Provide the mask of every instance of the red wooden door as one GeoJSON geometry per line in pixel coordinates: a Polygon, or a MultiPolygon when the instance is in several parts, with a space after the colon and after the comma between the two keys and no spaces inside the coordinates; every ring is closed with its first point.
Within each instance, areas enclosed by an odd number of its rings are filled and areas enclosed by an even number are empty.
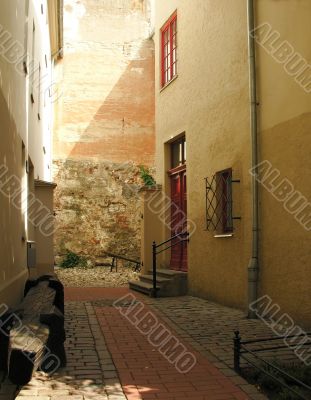
{"type": "MultiPolygon", "coordinates": [[[[171,209],[171,225],[172,237],[179,233],[185,232],[187,228],[186,219],[187,221],[187,197],[186,174],[186,169],[184,168],[175,173],[171,171],[171,202],[172,200],[171,209]]],[[[177,239],[172,243],[179,243],[171,248],[171,260],[170,265],[172,269],[182,271],[187,271],[187,241],[181,242],[177,239]]]]}

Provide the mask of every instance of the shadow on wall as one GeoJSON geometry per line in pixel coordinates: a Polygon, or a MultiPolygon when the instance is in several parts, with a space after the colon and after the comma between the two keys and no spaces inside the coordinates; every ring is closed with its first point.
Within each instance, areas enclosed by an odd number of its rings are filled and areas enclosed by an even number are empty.
{"type": "MultiPolygon", "coordinates": [[[[55,202],[57,229],[55,239],[57,256],[64,254],[66,249],[95,258],[102,250],[139,258],[141,234],[140,230],[141,220],[141,213],[138,189],[142,184],[137,164],[153,165],[155,149],[154,120],[154,63],[150,61],[151,53],[153,61],[153,41],[145,40],[140,48],[138,58],[130,62],[125,71],[90,121],[75,145],[69,150],[66,159],[54,160],[54,179],[58,186],[55,195],[55,202]]],[[[80,103],[76,108],[81,109],[80,103]]]]}
{"type": "MultiPolygon", "coordinates": [[[[138,164],[154,165],[155,141],[154,113],[155,109],[154,82],[154,46],[152,40],[144,40],[140,48],[138,58],[130,62],[125,71],[90,121],[88,125],[80,135],[79,140],[72,147],[72,141],[55,141],[62,149],[66,149],[67,159],[93,158],[115,162],[121,162],[131,161],[138,164]]],[[[79,113],[83,113],[83,108],[88,106],[87,101],[83,105],[83,100],[79,102],[78,93],[75,93],[77,101],[71,104],[73,114],[79,120],[79,113]]],[[[86,80],[88,72],[86,68],[85,72],[86,80]]],[[[71,119],[71,124],[75,125],[75,121],[71,119]]]]}
{"type": "MultiPolygon", "coordinates": [[[[14,207],[12,203],[7,196],[0,192],[0,257],[1,261],[0,280],[0,286],[10,279],[14,278],[17,274],[26,269],[26,250],[25,243],[21,238],[26,236],[23,213],[21,209],[14,207]]],[[[17,128],[14,120],[2,91],[0,91],[0,115],[1,124],[0,139],[1,143],[0,148],[0,168],[4,163],[8,168],[8,173],[1,178],[1,183],[14,174],[20,179],[23,171],[23,164],[22,141],[17,132],[17,128]]],[[[5,191],[6,187],[1,188],[5,191]]]]}

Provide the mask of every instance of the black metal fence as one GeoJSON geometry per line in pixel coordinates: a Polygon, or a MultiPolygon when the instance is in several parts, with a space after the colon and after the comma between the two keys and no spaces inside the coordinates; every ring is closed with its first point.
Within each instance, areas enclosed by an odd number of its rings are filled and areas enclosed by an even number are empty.
{"type": "MultiPolygon", "coordinates": [[[[305,333],[298,335],[273,337],[250,340],[242,340],[239,331],[235,331],[235,336],[233,340],[234,344],[234,369],[240,375],[242,371],[241,362],[241,358],[257,370],[269,377],[276,382],[282,387],[285,388],[298,397],[304,400],[309,400],[311,395],[311,386],[291,375],[277,365],[275,365],[263,357],[258,354],[263,352],[267,353],[285,349],[291,349],[291,346],[286,344],[272,345],[270,344],[280,340],[297,339],[307,337],[311,337],[311,333],[305,333]],[[286,383],[280,378],[283,378],[300,388],[307,394],[307,397],[286,383]],[[264,344],[266,345],[261,347],[256,347],[257,344],[261,345],[264,344]],[[249,345],[256,346],[250,349],[249,345]]],[[[302,347],[311,346],[311,340],[307,340],[304,342],[298,345],[302,347]]]]}

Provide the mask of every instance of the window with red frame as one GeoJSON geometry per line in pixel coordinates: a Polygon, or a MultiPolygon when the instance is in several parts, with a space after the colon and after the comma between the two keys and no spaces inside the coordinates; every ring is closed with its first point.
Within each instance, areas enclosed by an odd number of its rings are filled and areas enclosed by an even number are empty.
{"type": "Polygon", "coordinates": [[[175,13],[166,23],[161,30],[161,45],[162,49],[161,58],[162,84],[162,88],[173,79],[177,74],[177,13],[175,13]]]}

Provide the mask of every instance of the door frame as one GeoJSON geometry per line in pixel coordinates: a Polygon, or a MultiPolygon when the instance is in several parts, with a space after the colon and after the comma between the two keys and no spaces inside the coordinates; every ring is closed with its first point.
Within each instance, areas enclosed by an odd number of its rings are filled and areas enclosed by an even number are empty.
{"type": "MultiPolygon", "coordinates": [[[[186,194],[186,205],[187,203],[187,188],[186,191],[183,190],[184,184],[182,176],[187,176],[187,172],[186,163],[177,167],[173,168],[168,171],[168,175],[170,180],[170,187],[172,191],[172,188],[172,179],[178,175],[180,176],[180,182],[181,186],[180,195],[180,204],[184,204],[184,197],[186,194]]],[[[187,246],[187,241],[183,241],[180,245],[176,245],[176,247],[180,247],[181,254],[180,255],[180,264],[179,268],[173,268],[171,264],[172,256],[172,252],[171,254],[170,265],[170,269],[179,271],[183,272],[187,272],[188,268],[188,262],[187,253],[188,255],[187,246]]],[[[181,209],[187,217],[187,205],[186,209],[182,208],[181,209]]],[[[170,220],[172,223],[172,213],[170,209],[170,220]]],[[[172,192],[171,193],[170,197],[172,202],[172,192]]],[[[173,235],[172,230],[171,231],[171,235],[173,235]]]]}

